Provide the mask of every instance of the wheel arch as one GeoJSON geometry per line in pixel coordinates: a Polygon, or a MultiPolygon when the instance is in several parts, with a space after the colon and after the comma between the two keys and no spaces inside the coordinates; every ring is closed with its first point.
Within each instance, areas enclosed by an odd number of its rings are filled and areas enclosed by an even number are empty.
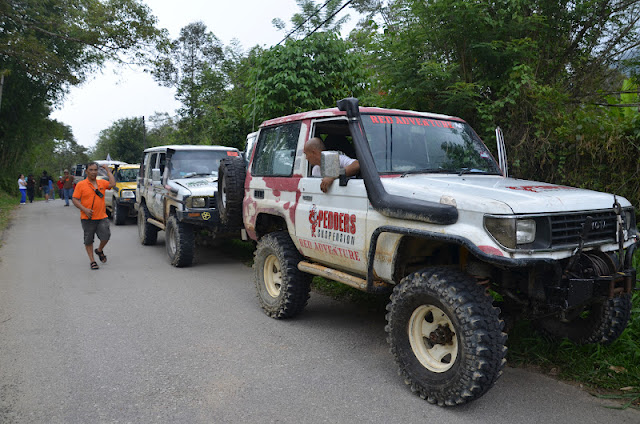
{"type": "Polygon", "coordinates": [[[270,233],[278,231],[285,231],[290,234],[295,234],[295,232],[290,231],[289,224],[285,216],[275,211],[271,211],[267,212],[261,212],[256,216],[255,227],[256,236],[259,239],[270,233]]]}
{"type": "Polygon", "coordinates": [[[461,243],[457,243],[453,241],[432,239],[416,235],[402,235],[397,245],[398,246],[393,257],[393,280],[397,283],[406,276],[424,267],[439,266],[459,266],[463,270],[469,258],[469,250],[461,243]]]}

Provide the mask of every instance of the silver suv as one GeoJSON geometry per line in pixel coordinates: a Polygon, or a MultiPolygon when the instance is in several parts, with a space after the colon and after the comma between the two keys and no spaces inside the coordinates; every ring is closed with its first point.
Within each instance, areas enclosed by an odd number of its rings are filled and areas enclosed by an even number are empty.
{"type": "Polygon", "coordinates": [[[220,160],[227,157],[236,157],[241,154],[237,149],[229,147],[213,146],[171,145],[145,149],[137,183],[136,200],[138,207],[138,229],[140,241],[144,245],[152,245],[156,243],[158,230],[166,230],[166,248],[172,265],[178,267],[189,266],[193,262],[195,246],[195,228],[207,229],[213,237],[225,231],[225,226],[221,225],[216,207],[217,178],[220,160]]]}

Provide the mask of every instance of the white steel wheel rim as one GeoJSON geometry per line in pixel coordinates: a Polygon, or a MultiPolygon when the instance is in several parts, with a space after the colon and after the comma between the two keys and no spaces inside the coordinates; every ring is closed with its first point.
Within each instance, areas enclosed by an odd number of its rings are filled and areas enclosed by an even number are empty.
{"type": "Polygon", "coordinates": [[[280,262],[275,255],[269,255],[266,259],[264,264],[263,271],[263,276],[265,287],[268,293],[271,297],[276,298],[280,295],[281,291],[282,279],[282,271],[281,267],[280,262]]]}
{"type": "Polygon", "coordinates": [[[458,355],[458,340],[455,333],[446,343],[432,343],[431,340],[437,332],[447,328],[453,332],[454,327],[453,324],[445,312],[433,305],[422,305],[414,310],[409,321],[408,332],[411,347],[416,357],[425,368],[432,372],[441,373],[448,371],[455,363],[458,355]]]}
{"type": "Polygon", "coordinates": [[[167,241],[166,241],[170,255],[174,256],[176,252],[176,246],[177,246],[175,238],[175,229],[173,226],[169,226],[167,234],[167,241]]]}

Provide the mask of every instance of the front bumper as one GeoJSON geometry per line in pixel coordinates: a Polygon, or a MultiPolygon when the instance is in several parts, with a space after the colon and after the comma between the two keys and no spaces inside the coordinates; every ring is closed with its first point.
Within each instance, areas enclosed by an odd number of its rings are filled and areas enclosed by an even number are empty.
{"type": "Polygon", "coordinates": [[[198,226],[209,227],[216,227],[220,225],[220,218],[217,209],[201,208],[194,208],[183,211],[177,211],[176,215],[179,221],[198,226]]]}
{"type": "Polygon", "coordinates": [[[576,278],[568,279],[558,286],[550,286],[546,288],[548,303],[552,306],[554,306],[564,310],[581,305],[593,298],[600,297],[612,298],[624,294],[631,294],[634,289],[636,282],[636,270],[632,268],[617,272],[613,275],[603,276],[599,276],[592,278],[576,278]]]}

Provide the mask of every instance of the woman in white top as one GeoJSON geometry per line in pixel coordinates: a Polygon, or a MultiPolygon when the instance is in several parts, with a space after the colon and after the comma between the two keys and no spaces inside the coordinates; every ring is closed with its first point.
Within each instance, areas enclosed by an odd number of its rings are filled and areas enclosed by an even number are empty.
{"type": "Polygon", "coordinates": [[[27,188],[27,184],[26,182],[23,174],[19,175],[18,183],[18,187],[20,191],[21,195],[21,199],[20,204],[22,205],[26,204],[27,188]]]}

